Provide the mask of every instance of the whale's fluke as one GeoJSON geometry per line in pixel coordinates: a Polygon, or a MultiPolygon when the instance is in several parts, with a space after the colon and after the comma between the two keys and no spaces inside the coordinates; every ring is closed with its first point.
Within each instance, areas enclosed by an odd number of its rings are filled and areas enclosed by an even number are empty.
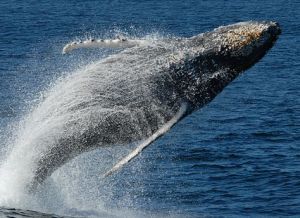
{"type": "Polygon", "coordinates": [[[122,167],[129,162],[139,154],[148,146],[153,142],[170,130],[172,126],[174,126],[184,115],[187,111],[188,107],[188,104],[184,102],[181,106],[179,110],[171,120],[166,123],[152,135],[144,141],[135,149],[125,157],[116,164],[108,171],[104,174],[103,175],[104,178],[110,175],[122,167]]]}

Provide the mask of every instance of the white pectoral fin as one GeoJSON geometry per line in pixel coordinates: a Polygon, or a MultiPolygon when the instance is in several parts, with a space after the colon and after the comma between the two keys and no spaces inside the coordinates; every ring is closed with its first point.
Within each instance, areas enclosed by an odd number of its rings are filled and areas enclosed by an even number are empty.
{"type": "Polygon", "coordinates": [[[140,45],[145,42],[145,40],[141,40],[135,39],[137,40],[131,39],[118,38],[116,39],[109,39],[105,40],[101,39],[101,40],[92,39],[84,41],[76,41],[66,44],[63,49],[62,53],[65,54],[70,52],[73,50],[81,48],[127,48],[136,46],[140,45]]]}
{"type": "Polygon", "coordinates": [[[106,177],[110,175],[122,167],[127,163],[129,162],[140,153],[148,146],[157,139],[165,134],[174,125],[184,116],[186,112],[188,107],[187,103],[182,103],[182,104],[179,110],[173,118],[166,123],[152,135],[147,139],[141,143],[138,147],[125,157],[104,174],[103,177],[106,177]]]}

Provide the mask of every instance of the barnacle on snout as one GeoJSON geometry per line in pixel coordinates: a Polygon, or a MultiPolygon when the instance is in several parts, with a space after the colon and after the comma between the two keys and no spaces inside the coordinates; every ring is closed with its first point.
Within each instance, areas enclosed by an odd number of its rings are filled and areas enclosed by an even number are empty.
{"type": "Polygon", "coordinates": [[[228,31],[225,35],[223,40],[224,46],[225,47],[231,51],[231,55],[234,56],[243,55],[247,55],[251,50],[259,41],[262,36],[264,27],[260,25],[249,25],[247,26],[241,26],[228,31]]]}

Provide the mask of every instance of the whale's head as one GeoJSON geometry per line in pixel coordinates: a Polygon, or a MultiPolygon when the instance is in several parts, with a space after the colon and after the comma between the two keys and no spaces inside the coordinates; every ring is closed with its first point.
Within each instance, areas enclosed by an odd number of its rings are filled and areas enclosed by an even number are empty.
{"type": "Polygon", "coordinates": [[[260,59],[273,45],[281,31],[279,27],[278,23],[272,22],[255,22],[243,22],[223,27],[220,27],[211,32],[211,40],[210,45],[217,49],[216,55],[220,55],[222,57],[238,71],[242,71],[250,67],[260,59]]]}
{"type": "Polygon", "coordinates": [[[213,99],[228,84],[241,73],[259,61],[273,45],[281,32],[279,25],[274,22],[263,22],[252,21],[248,22],[242,22],[231,25],[219,27],[210,32],[198,35],[190,38],[187,47],[194,52],[190,59],[185,63],[192,72],[192,77],[186,74],[185,79],[189,80],[189,87],[183,87],[187,98],[197,108],[202,106],[213,99]]]}

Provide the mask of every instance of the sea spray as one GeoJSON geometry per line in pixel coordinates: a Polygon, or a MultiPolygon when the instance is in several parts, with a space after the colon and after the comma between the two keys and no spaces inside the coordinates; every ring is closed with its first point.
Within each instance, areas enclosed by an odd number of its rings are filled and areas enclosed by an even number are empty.
{"type": "MultiPolygon", "coordinates": [[[[88,129],[96,129],[103,119],[120,114],[125,114],[126,120],[119,121],[133,126],[135,138],[142,139],[143,135],[153,133],[142,109],[136,113],[131,113],[130,109],[132,103],[143,105],[147,102],[147,109],[154,111],[156,125],[162,125],[167,119],[161,112],[161,107],[153,98],[151,89],[153,84],[149,83],[149,87],[137,85],[149,81],[156,69],[153,61],[147,57],[138,58],[133,64],[140,72],[137,76],[131,68],[124,69],[123,64],[132,62],[135,55],[125,53],[121,58],[121,62],[113,55],[109,58],[89,64],[63,76],[50,86],[41,96],[40,100],[21,120],[11,143],[7,157],[2,163],[0,170],[0,205],[4,206],[26,208],[47,211],[56,211],[63,204],[68,208],[96,208],[96,204],[102,209],[101,202],[94,199],[103,197],[103,192],[97,190],[102,185],[97,182],[100,178],[88,179],[89,189],[77,178],[87,178],[87,176],[81,175],[84,164],[88,159],[78,165],[74,164],[79,158],[73,160],[71,169],[67,166],[57,171],[50,179],[46,180],[42,187],[38,187],[36,191],[30,193],[30,187],[40,164],[40,160],[43,156],[48,155],[48,151],[57,146],[76,146],[76,143],[67,142],[77,142],[82,139],[88,129]],[[128,104],[118,104],[110,99],[128,100],[128,104]],[[75,197],[83,186],[87,195],[75,197]],[[143,70],[146,64],[148,71],[143,70]],[[113,69],[122,69],[117,72],[113,69]]],[[[114,149],[99,156],[100,160],[98,169],[104,170],[92,175],[98,176],[114,164],[113,160],[117,160],[128,153],[134,146],[127,143],[131,140],[126,139],[120,149],[114,149]]],[[[106,194],[110,192],[113,187],[106,187],[106,194]]],[[[74,157],[79,153],[70,153],[70,158],[74,157]]],[[[92,149],[98,146],[99,141],[94,143],[92,149]]],[[[82,148],[79,152],[91,150],[82,148]]],[[[154,58],[153,53],[149,53],[150,57],[154,58]]],[[[119,138],[112,138],[117,142],[119,138]]],[[[158,48],[165,52],[164,48],[158,48]]],[[[159,61],[164,57],[158,57],[159,61]]],[[[55,166],[51,172],[57,169],[55,166]]],[[[100,146],[106,145],[101,142],[100,146]]]]}

